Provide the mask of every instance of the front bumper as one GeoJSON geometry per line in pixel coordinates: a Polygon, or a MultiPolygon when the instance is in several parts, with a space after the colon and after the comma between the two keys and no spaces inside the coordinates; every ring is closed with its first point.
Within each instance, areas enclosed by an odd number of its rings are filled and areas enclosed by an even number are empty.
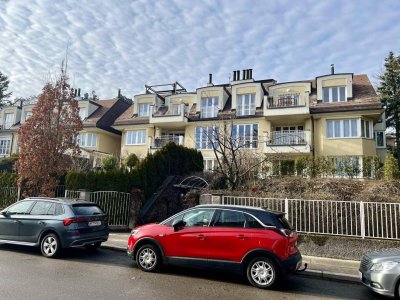
{"type": "Polygon", "coordinates": [[[385,296],[394,297],[394,290],[398,274],[395,274],[382,272],[368,271],[364,271],[360,272],[361,282],[366,286],[372,290],[377,293],[385,296]]]}
{"type": "Polygon", "coordinates": [[[302,257],[300,252],[298,251],[297,253],[289,257],[285,260],[282,261],[282,264],[285,275],[288,275],[295,272],[301,267],[302,261],[302,257]]]}

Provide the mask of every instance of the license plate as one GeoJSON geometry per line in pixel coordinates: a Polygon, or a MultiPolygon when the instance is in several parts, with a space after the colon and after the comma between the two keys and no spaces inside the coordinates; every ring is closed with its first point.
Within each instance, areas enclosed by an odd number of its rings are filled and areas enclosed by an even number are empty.
{"type": "Polygon", "coordinates": [[[363,275],[359,270],[358,274],[359,272],[359,279],[362,280],[363,276],[363,275]]]}
{"type": "Polygon", "coordinates": [[[92,227],[95,226],[100,226],[101,225],[101,221],[90,221],[92,222],[88,222],[88,226],[92,227]]]}

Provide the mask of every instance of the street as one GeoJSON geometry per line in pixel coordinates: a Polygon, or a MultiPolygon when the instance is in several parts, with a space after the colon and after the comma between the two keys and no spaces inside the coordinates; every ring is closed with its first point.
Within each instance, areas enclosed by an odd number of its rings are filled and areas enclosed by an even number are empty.
{"type": "Polygon", "coordinates": [[[361,285],[313,278],[298,275],[289,277],[284,286],[278,290],[266,291],[252,287],[243,279],[239,276],[229,274],[169,267],[164,269],[161,273],[147,273],[140,271],[124,253],[105,249],[92,253],[82,249],[70,249],[64,252],[59,259],[47,259],[42,257],[38,249],[19,246],[5,245],[0,245],[0,299],[113,299],[263,299],[386,299],[369,291],[361,285]]]}

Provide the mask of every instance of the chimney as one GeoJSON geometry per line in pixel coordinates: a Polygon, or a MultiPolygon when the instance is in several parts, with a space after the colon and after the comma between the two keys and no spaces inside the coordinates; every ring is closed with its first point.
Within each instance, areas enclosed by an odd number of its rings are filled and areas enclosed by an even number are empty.
{"type": "Polygon", "coordinates": [[[212,85],[212,75],[210,72],[209,77],[209,84],[212,85]]]}
{"type": "Polygon", "coordinates": [[[77,97],[77,89],[74,89],[74,97],[77,97]]]}
{"type": "Polygon", "coordinates": [[[334,64],[331,64],[331,75],[335,74],[335,73],[334,70],[335,72],[334,68],[334,64]]]}
{"type": "Polygon", "coordinates": [[[118,98],[121,98],[121,89],[118,89],[118,98]]]}
{"type": "Polygon", "coordinates": [[[78,97],[80,97],[80,94],[81,90],[82,89],[78,88],[78,97]]]}
{"type": "Polygon", "coordinates": [[[233,81],[236,81],[236,71],[233,71],[233,81]]]}
{"type": "Polygon", "coordinates": [[[250,79],[254,78],[252,76],[252,69],[249,69],[249,79],[250,79]]]}
{"type": "Polygon", "coordinates": [[[242,80],[245,80],[245,76],[246,70],[243,70],[242,73],[242,80]]]}
{"type": "Polygon", "coordinates": [[[84,99],[88,99],[89,98],[89,94],[87,93],[84,94],[84,99]]]}

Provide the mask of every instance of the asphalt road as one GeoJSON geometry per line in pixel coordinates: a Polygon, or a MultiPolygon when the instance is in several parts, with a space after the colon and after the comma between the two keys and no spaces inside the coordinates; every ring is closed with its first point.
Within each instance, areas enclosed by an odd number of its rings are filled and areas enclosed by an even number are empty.
{"type": "Polygon", "coordinates": [[[251,287],[244,279],[239,276],[229,274],[179,268],[167,268],[160,273],[146,273],[139,270],[124,253],[102,249],[93,253],[88,252],[84,249],[71,249],[67,251],[58,259],[47,259],[41,256],[38,249],[7,245],[0,245],[0,299],[4,300],[37,299],[136,299],[219,299],[241,299],[386,299],[369,291],[361,285],[313,278],[296,275],[289,277],[284,285],[278,290],[266,291],[251,287]]]}

